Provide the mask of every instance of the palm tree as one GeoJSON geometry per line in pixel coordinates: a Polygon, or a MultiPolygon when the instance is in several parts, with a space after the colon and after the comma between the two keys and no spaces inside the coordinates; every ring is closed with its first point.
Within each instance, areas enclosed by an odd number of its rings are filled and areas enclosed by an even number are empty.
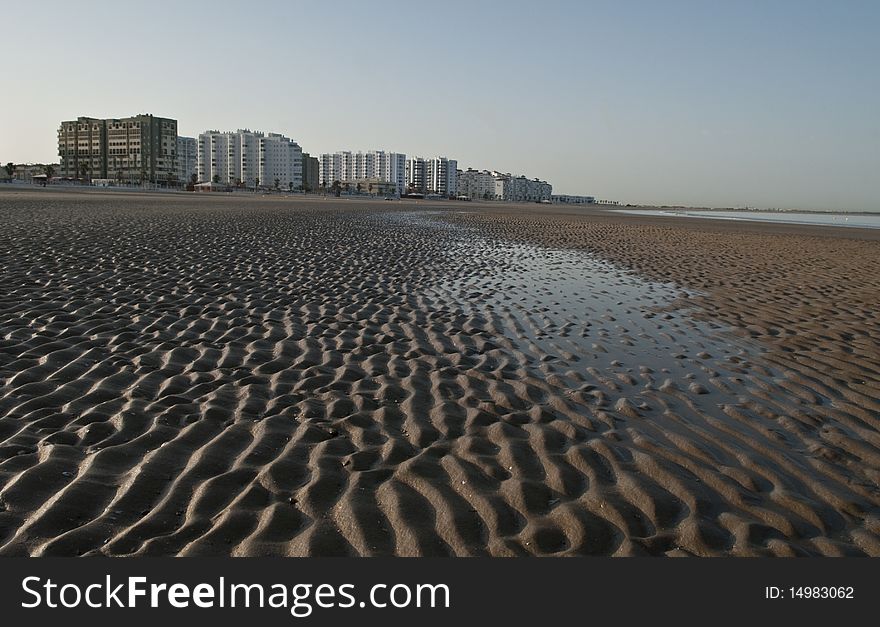
{"type": "Polygon", "coordinates": [[[259,188],[260,180],[259,178],[255,178],[255,194],[259,188]]]}
{"type": "Polygon", "coordinates": [[[213,183],[215,184],[219,184],[220,182],[220,178],[219,174],[215,174],[213,177],[213,183]]]}
{"type": "Polygon", "coordinates": [[[275,178],[274,181],[274,188],[277,192],[279,189],[280,184],[280,180],[279,178],[275,178]]]}
{"type": "Polygon", "coordinates": [[[45,165],[44,167],[44,171],[47,177],[47,179],[51,179],[54,175],[54,167],[51,165],[45,165]]]}
{"type": "Polygon", "coordinates": [[[291,192],[293,192],[294,186],[293,182],[291,180],[288,185],[290,193],[291,192]]]}
{"type": "Polygon", "coordinates": [[[334,180],[332,184],[331,188],[333,192],[336,197],[339,197],[341,193],[341,185],[339,180],[334,180]]]}
{"type": "Polygon", "coordinates": [[[15,170],[15,165],[11,162],[9,162],[5,164],[4,168],[9,176],[11,179],[13,175],[15,170]]]}
{"type": "Polygon", "coordinates": [[[198,180],[198,175],[195,173],[193,173],[190,178],[190,181],[193,186],[195,186],[197,184],[198,180]]]}

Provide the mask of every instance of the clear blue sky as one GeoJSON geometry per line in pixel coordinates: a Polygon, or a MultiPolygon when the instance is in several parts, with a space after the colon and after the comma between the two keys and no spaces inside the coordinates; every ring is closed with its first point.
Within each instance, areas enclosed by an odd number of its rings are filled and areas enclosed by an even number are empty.
{"type": "Polygon", "coordinates": [[[880,1],[567,1],[321,2],[276,1],[226,2],[42,2],[5,4],[0,23],[0,52],[4,67],[0,100],[0,161],[55,161],[58,121],[82,115],[117,117],[143,112],[177,118],[181,134],[246,127],[286,133],[312,153],[381,148],[428,156],[440,153],[458,159],[460,167],[499,169],[548,179],[557,193],[580,193],[640,203],[880,210],[880,1]]]}

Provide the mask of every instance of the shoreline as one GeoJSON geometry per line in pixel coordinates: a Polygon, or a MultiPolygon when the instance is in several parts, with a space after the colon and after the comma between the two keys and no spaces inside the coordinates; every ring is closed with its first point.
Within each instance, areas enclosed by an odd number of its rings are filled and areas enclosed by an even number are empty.
{"type": "MultiPolygon", "coordinates": [[[[429,204],[436,203],[444,206],[449,204],[508,207],[536,207],[551,208],[564,213],[568,210],[574,210],[615,213],[630,210],[656,211],[658,213],[680,211],[713,212],[770,213],[774,214],[797,213],[822,215],[873,216],[880,215],[880,209],[874,211],[852,210],[842,211],[792,208],[788,209],[683,206],[672,206],[628,204],[613,205],[597,203],[589,204],[516,202],[470,200],[466,201],[446,199],[410,199],[402,198],[393,201],[417,204],[429,204]]],[[[243,191],[221,192],[191,192],[167,189],[148,190],[122,187],[102,187],[66,185],[50,185],[46,187],[30,184],[18,184],[0,183],[0,192],[16,191],[37,192],[81,193],[162,195],[175,194],[187,197],[197,195],[227,196],[236,198],[259,197],[269,197],[277,199],[355,201],[371,203],[384,201],[380,196],[371,196],[342,195],[338,197],[328,194],[291,192],[266,190],[262,192],[243,191]]]]}

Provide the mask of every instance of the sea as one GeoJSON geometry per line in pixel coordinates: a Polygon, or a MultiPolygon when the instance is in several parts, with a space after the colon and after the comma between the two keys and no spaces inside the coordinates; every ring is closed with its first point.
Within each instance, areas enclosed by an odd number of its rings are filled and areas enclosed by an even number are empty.
{"type": "Polygon", "coordinates": [[[776,222],[792,224],[817,225],[860,228],[880,228],[880,213],[833,213],[811,212],[777,211],[754,211],[750,210],[730,211],[700,210],[675,210],[621,209],[614,212],[619,213],[638,215],[661,215],[726,220],[768,222],[776,222]]]}

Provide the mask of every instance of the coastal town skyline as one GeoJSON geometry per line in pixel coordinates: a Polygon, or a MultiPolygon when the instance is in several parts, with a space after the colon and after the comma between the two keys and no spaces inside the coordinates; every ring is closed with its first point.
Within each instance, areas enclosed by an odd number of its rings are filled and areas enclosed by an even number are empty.
{"type": "Polygon", "coordinates": [[[193,137],[178,135],[178,120],[147,114],[126,117],[100,118],[85,116],[61,121],[57,132],[59,163],[29,164],[6,162],[0,175],[0,181],[46,184],[85,184],[103,187],[157,187],[204,191],[229,191],[240,189],[333,193],[338,197],[341,192],[394,197],[456,198],[468,200],[498,200],[514,202],[594,203],[594,196],[552,195],[552,185],[546,181],[496,170],[458,169],[458,161],[444,156],[425,157],[381,150],[363,151],[340,151],[312,156],[295,141],[279,133],[242,129],[231,131],[210,130],[193,137]]]}
{"type": "MultiPolygon", "coordinates": [[[[128,9],[104,10],[99,2],[66,17],[64,26],[39,17],[64,10],[64,4],[49,2],[39,8],[21,7],[10,18],[16,24],[2,44],[10,53],[27,48],[30,65],[45,68],[51,80],[31,71],[13,72],[0,126],[0,161],[57,162],[55,130],[59,121],[80,115],[107,117],[145,112],[178,119],[180,135],[194,137],[208,129],[256,128],[289,136],[314,155],[342,150],[392,149],[410,155],[451,155],[463,167],[489,167],[546,179],[560,194],[589,194],[638,204],[860,210],[880,210],[880,198],[872,180],[880,159],[880,124],[871,112],[880,108],[880,80],[871,68],[880,46],[870,35],[880,10],[870,3],[849,2],[846,12],[817,4],[780,2],[768,7],[750,4],[713,7],[676,2],[658,8],[643,2],[619,9],[600,3],[548,2],[537,8],[517,3],[504,12],[452,2],[447,8],[451,22],[440,28],[421,7],[402,12],[403,4],[383,4],[381,19],[367,7],[342,2],[339,20],[317,7],[265,2],[254,8],[267,17],[256,34],[262,53],[243,56],[224,43],[234,31],[221,23],[200,28],[207,5],[190,4],[166,15],[142,15],[121,31],[112,26],[128,9]],[[65,56],[59,28],[94,34],[78,42],[83,58],[102,59],[99,69],[70,72],[53,71],[65,56]],[[160,28],[167,44],[153,48],[136,43],[140,37],[160,28]],[[210,63],[197,63],[197,51],[211,49],[210,63]],[[105,54],[109,49],[131,49],[132,55],[105,54]]],[[[235,8],[221,3],[213,11],[235,8]]]]}

